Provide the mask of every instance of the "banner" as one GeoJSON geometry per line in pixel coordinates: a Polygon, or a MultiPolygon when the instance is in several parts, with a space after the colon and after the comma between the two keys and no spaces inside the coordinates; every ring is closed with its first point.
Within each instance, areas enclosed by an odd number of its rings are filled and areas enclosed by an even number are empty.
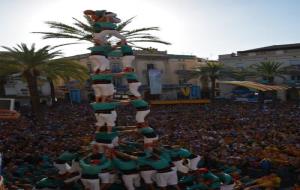
{"type": "Polygon", "coordinates": [[[150,93],[151,94],[161,94],[162,89],[161,78],[161,71],[157,69],[150,69],[148,74],[149,74],[150,93]]]}
{"type": "Polygon", "coordinates": [[[73,102],[80,103],[81,101],[81,94],[79,89],[74,89],[70,90],[70,95],[69,93],[70,97],[71,102],[73,102]]]}
{"type": "Polygon", "coordinates": [[[193,85],[191,88],[191,97],[197,99],[201,98],[201,91],[199,86],[197,86],[193,85]]]}

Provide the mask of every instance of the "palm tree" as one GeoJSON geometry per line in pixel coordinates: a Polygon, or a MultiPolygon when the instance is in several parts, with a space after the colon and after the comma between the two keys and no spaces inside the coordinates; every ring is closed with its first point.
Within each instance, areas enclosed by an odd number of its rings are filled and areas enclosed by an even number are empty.
{"type": "MultiPolygon", "coordinates": [[[[49,27],[57,31],[51,32],[32,32],[34,33],[43,34],[43,39],[59,39],[57,38],[66,39],[72,39],[82,41],[92,42],[92,34],[94,31],[93,25],[93,21],[88,16],[84,15],[85,23],[73,17],[74,22],[73,25],[70,25],[59,22],[53,21],[49,21],[45,22],[49,27]]],[[[154,31],[159,31],[159,27],[147,27],[131,30],[127,30],[125,29],[132,21],[135,18],[133,17],[119,24],[116,30],[120,32],[126,38],[128,43],[132,46],[137,48],[146,49],[138,45],[138,43],[148,42],[149,43],[158,43],[168,45],[171,43],[164,41],[160,40],[160,38],[149,33],[149,32],[154,31]]]]}
{"type": "MultiPolygon", "coordinates": [[[[62,77],[64,80],[63,70],[65,70],[65,66],[69,66],[70,61],[66,60],[64,64],[62,64],[62,59],[53,59],[63,54],[60,50],[55,50],[56,47],[45,46],[39,49],[35,49],[35,44],[32,44],[30,48],[22,42],[19,46],[18,44],[17,47],[11,48],[5,46],[1,46],[8,51],[0,53],[0,67],[11,67],[16,69],[15,72],[20,74],[27,82],[31,100],[33,113],[36,115],[38,120],[42,122],[42,116],[40,108],[39,100],[38,83],[38,77],[44,75],[49,78],[56,79],[55,77],[62,77]],[[53,66],[53,70],[51,70],[51,66],[53,66]]],[[[76,77],[75,73],[78,74],[78,72],[72,72],[72,76],[76,77]]]]}
{"type": "Polygon", "coordinates": [[[225,67],[222,63],[214,61],[208,61],[205,65],[198,67],[193,70],[179,70],[175,73],[181,76],[180,77],[185,79],[187,81],[194,78],[199,78],[201,83],[202,89],[202,97],[209,97],[213,100],[215,98],[216,80],[220,78],[230,77],[231,78],[236,78],[240,76],[239,71],[230,67],[225,67]],[[211,85],[209,91],[209,81],[211,85]]]}
{"type": "Polygon", "coordinates": [[[224,76],[227,72],[227,71],[225,72],[224,64],[217,62],[208,61],[204,66],[199,67],[196,69],[199,73],[203,81],[208,81],[208,79],[210,80],[211,84],[211,92],[210,96],[212,100],[215,98],[215,94],[216,82],[217,79],[224,76]]]}
{"type": "MultiPolygon", "coordinates": [[[[256,76],[261,77],[262,77],[263,80],[266,80],[267,84],[274,84],[274,81],[275,77],[279,77],[284,79],[285,81],[285,77],[283,75],[288,73],[286,67],[281,66],[284,64],[277,62],[271,61],[265,61],[267,62],[262,62],[253,65],[249,68],[252,69],[256,76]]],[[[265,97],[265,93],[260,91],[259,94],[260,104],[260,108],[261,106],[262,108],[265,97]]],[[[276,91],[272,91],[272,102],[275,103],[276,99],[276,91]]]]}
{"type": "Polygon", "coordinates": [[[275,77],[279,77],[284,79],[286,78],[282,75],[286,74],[286,70],[285,67],[282,66],[282,63],[272,61],[269,61],[265,62],[261,62],[257,64],[255,64],[251,67],[249,68],[251,69],[255,72],[257,76],[261,77],[265,80],[266,80],[268,84],[274,84],[274,79],[275,77]]]}

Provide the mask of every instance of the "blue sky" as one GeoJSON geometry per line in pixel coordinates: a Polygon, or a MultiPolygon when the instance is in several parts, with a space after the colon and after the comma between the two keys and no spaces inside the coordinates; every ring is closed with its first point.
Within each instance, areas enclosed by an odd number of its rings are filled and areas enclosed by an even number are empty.
{"type": "MultiPolygon", "coordinates": [[[[0,34],[0,45],[11,46],[21,42],[30,43],[35,42],[39,47],[48,44],[52,45],[67,42],[62,40],[41,40],[40,35],[29,33],[35,31],[48,31],[47,26],[42,22],[52,20],[68,23],[72,23],[72,17],[82,18],[82,11],[86,9],[104,9],[116,12],[121,19],[124,20],[133,16],[137,16],[130,28],[135,28],[147,26],[159,26],[162,30],[155,34],[159,36],[164,40],[171,42],[172,46],[156,45],[150,45],[161,50],[166,50],[170,53],[187,54],[191,54],[206,58],[216,59],[218,55],[259,47],[278,44],[293,43],[300,43],[300,1],[298,0],[106,0],[1,0],[0,3],[0,21],[1,25],[0,34]]],[[[65,55],[73,55],[83,53],[87,53],[88,44],[83,44],[64,48],[65,55]]]]}

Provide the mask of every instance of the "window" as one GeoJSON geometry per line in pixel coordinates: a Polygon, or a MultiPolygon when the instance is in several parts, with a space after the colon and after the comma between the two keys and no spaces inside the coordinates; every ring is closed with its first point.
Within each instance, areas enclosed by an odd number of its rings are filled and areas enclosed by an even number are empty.
{"type": "Polygon", "coordinates": [[[296,76],[291,76],[291,80],[293,80],[293,82],[296,78],[296,76]]]}
{"type": "Polygon", "coordinates": [[[282,50],[278,50],[277,52],[276,50],[276,55],[280,55],[284,54],[284,51],[282,50]]]}
{"type": "Polygon", "coordinates": [[[154,64],[147,64],[147,70],[154,69],[154,64]]]}
{"type": "Polygon", "coordinates": [[[183,63],[181,66],[180,64],[180,69],[183,70],[185,70],[185,65],[183,63]]]}
{"type": "Polygon", "coordinates": [[[179,78],[179,84],[181,85],[186,83],[186,80],[183,78],[179,78]]]}
{"type": "Polygon", "coordinates": [[[300,81],[300,75],[292,75],[291,78],[292,81],[300,81]]]}
{"type": "Polygon", "coordinates": [[[256,53],[254,52],[250,52],[252,53],[248,53],[248,56],[256,56],[256,53]]]}

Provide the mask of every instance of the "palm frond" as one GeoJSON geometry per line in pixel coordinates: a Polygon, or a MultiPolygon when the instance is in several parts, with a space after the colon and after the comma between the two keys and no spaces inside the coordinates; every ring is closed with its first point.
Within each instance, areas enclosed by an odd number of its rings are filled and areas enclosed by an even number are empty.
{"type": "Polygon", "coordinates": [[[115,30],[119,31],[123,31],[126,26],[130,24],[135,17],[132,17],[130,18],[118,25],[117,29],[115,30]]]}

